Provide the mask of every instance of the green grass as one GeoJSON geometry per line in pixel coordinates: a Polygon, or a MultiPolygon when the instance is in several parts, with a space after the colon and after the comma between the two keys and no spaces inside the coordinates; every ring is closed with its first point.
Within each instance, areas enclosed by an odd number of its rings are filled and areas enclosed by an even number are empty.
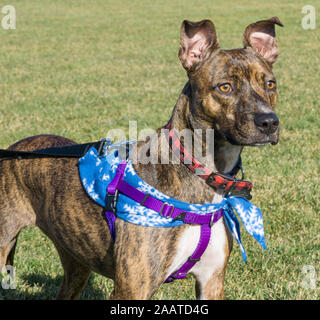
{"type": "MultiPolygon", "coordinates": [[[[186,81],[186,75],[177,57],[180,24],[183,19],[196,20],[208,18],[214,21],[222,48],[240,47],[243,32],[248,23],[278,15],[286,28],[276,28],[281,56],[273,68],[279,84],[278,114],[281,122],[281,137],[278,146],[245,149],[242,159],[248,176],[255,186],[253,202],[263,210],[268,251],[263,251],[243,230],[242,235],[249,262],[243,263],[236,243],[228,266],[225,287],[227,299],[320,299],[320,280],[316,283],[316,289],[303,289],[303,266],[312,265],[320,279],[320,248],[319,224],[320,180],[319,176],[320,150],[319,144],[320,130],[319,86],[320,80],[320,37],[319,26],[314,30],[305,30],[301,28],[302,6],[313,3],[319,13],[320,7],[315,0],[270,2],[252,1],[187,1],[170,0],[159,1],[141,0],[111,1],[13,0],[9,3],[15,6],[17,14],[17,30],[0,30],[1,51],[0,60],[0,129],[0,146],[3,148],[24,137],[41,133],[59,134],[83,142],[100,139],[112,128],[121,128],[127,132],[129,120],[138,120],[138,130],[145,128],[157,128],[168,120],[177,98],[186,81]]],[[[16,256],[17,288],[13,290],[0,290],[0,299],[52,299],[58,290],[63,272],[56,252],[50,241],[33,226],[22,231],[19,239],[16,256]]],[[[194,280],[189,277],[184,281],[163,285],[156,294],[155,299],[194,299],[194,280]]],[[[105,299],[112,290],[112,281],[93,273],[86,289],[82,292],[81,299],[105,299]]]]}

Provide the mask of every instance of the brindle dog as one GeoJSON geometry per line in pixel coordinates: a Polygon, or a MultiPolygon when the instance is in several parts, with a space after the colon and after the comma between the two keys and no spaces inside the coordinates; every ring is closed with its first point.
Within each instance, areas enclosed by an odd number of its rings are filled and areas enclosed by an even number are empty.
{"type": "MultiPolygon", "coordinates": [[[[64,270],[64,278],[57,299],[76,299],[87,282],[89,275],[93,271],[114,280],[114,289],[111,295],[112,299],[149,299],[169,275],[180,267],[194,251],[199,238],[200,225],[187,225],[171,228],[144,227],[125,222],[120,219],[116,219],[116,240],[114,244],[99,205],[89,199],[82,187],[79,177],[76,159],[60,158],[32,158],[32,159],[0,161],[0,271],[4,265],[12,265],[18,235],[22,228],[35,224],[52,240],[59,254],[64,270]]],[[[206,20],[198,22],[183,21],[181,28],[181,40],[179,57],[188,75],[189,80],[179,97],[171,117],[171,126],[179,131],[183,129],[215,129],[214,157],[207,157],[207,166],[222,173],[227,173],[234,167],[243,147],[278,143],[279,120],[273,110],[277,101],[276,82],[272,72],[272,64],[277,60],[278,50],[275,38],[275,24],[282,26],[278,18],[274,17],[268,20],[259,21],[248,26],[243,37],[244,49],[220,50],[213,22],[206,20]]],[[[169,164],[135,164],[135,170],[145,181],[169,196],[190,203],[208,203],[221,200],[222,190],[214,190],[183,164],[173,164],[171,159],[169,164]]],[[[203,299],[224,299],[224,279],[226,267],[232,246],[232,237],[222,218],[213,227],[210,243],[202,258],[191,270],[196,279],[196,297],[203,299]]],[[[22,140],[8,148],[14,150],[33,150],[48,147],[76,144],[71,140],[57,136],[42,135],[22,140]]],[[[137,148],[138,156],[145,147],[145,142],[140,142],[137,148]]],[[[157,134],[159,140],[163,139],[158,129],[157,134]]]]}

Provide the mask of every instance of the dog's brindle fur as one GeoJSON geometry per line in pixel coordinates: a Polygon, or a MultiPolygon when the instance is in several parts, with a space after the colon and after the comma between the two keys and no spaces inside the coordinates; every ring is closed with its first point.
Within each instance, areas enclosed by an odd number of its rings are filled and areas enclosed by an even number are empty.
{"type": "MultiPolygon", "coordinates": [[[[89,199],[82,187],[78,174],[77,159],[61,158],[36,158],[0,162],[0,269],[7,264],[12,265],[17,237],[22,228],[35,224],[52,240],[58,251],[64,270],[64,278],[57,299],[76,299],[86,284],[91,270],[114,280],[114,289],[111,295],[112,299],[147,299],[151,297],[170,273],[178,269],[193,252],[198,242],[200,226],[187,225],[171,228],[156,228],[139,226],[116,219],[116,242],[112,241],[101,207],[89,199]]],[[[215,129],[214,158],[208,157],[207,165],[220,172],[228,172],[233,168],[243,147],[249,145],[275,144],[278,140],[278,128],[268,130],[255,123],[255,116],[262,113],[274,114],[273,110],[277,100],[276,90],[266,88],[267,81],[274,80],[271,67],[278,54],[275,38],[274,24],[282,25],[277,17],[247,26],[244,36],[244,49],[220,50],[213,23],[207,19],[197,23],[186,21],[182,23],[179,57],[188,74],[189,80],[179,97],[171,117],[172,127],[180,131],[185,128],[215,129]],[[232,92],[222,93],[219,86],[224,83],[232,85],[232,92]]],[[[208,203],[221,200],[222,192],[211,188],[182,164],[173,164],[170,160],[169,164],[135,164],[135,170],[144,180],[169,196],[191,203],[208,203]]],[[[191,272],[196,278],[196,298],[209,299],[224,299],[224,278],[232,244],[230,234],[222,219],[214,225],[209,247],[191,272]]],[[[15,150],[33,150],[48,147],[76,144],[67,138],[50,135],[41,135],[22,140],[8,148],[15,150]]],[[[138,157],[148,151],[147,142],[139,142],[137,149],[138,157]]],[[[157,134],[160,142],[163,138],[158,129],[157,134]]]]}

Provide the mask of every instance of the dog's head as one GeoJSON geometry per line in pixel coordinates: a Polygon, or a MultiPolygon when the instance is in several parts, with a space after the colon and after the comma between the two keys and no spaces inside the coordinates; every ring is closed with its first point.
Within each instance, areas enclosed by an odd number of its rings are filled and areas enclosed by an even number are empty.
{"type": "Polygon", "coordinates": [[[222,138],[233,144],[240,145],[262,145],[270,143],[274,144],[278,143],[279,129],[279,121],[274,111],[277,100],[276,81],[272,72],[272,66],[278,56],[278,48],[275,38],[275,25],[284,26],[276,16],[268,20],[259,21],[248,26],[243,35],[244,48],[229,50],[220,50],[214,25],[209,19],[198,22],[183,21],[181,28],[181,38],[179,56],[183,66],[187,71],[192,90],[192,99],[190,111],[194,121],[202,128],[214,128],[222,138]]]}

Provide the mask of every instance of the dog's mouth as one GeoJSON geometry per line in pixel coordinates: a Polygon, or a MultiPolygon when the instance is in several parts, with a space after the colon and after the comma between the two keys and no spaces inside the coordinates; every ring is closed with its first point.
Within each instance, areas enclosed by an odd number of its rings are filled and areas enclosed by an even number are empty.
{"type": "Polygon", "coordinates": [[[278,143],[279,137],[279,129],[277,129],[277,131],[271,134],[265,134],[259,135],[258,137],[251,139],[254,140],[246,145],[250,146],[260,146],[271,145],[275,145],[278,143]]]}
{"type": "Polygon", "coordinates": [[[278,143],[279,137],[278,130],[277,132],[270,135],[261,134],[255,135],[246,135],[238,131],[236,135],[230,134],[224,134],[224,138],[230,143],[234,145],[245,146],[258,146],[275,145],[278,143]]]}
{"type": "Polygon", "coordinates": [[[246,144],[246,146],[261,146],[272,145],[276,145],[278,143],[278,139],[276,140],[272,139],[270,140],[262,141],[250,143],[251,144],[246,144]]]}

